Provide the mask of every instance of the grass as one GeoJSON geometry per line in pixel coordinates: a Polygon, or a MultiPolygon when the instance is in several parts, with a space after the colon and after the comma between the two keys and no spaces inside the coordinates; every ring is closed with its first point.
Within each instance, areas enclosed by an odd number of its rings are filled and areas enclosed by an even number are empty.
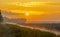
{"type": "Polygon", "coordinates": [[[21,27],[17,25],[15,25],[9,24],[11,25],[7,24],[8,27],[12,30],[11,33],[12,35],[13,33],[14,37],[60,37],[60,36],[56,36],[55,34],[48,32],[43,32],[38,30],[32,29],[21,27]]]}

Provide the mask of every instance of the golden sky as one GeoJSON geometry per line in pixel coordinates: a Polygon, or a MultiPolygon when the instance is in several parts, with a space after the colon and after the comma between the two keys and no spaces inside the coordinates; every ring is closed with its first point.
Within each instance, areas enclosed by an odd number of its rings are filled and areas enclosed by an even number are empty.
{"type": "Polygon", "coordinates": [[[60,2],[60,0],[0,0],[0,2],[60,2]]]}
{"type": "MultiPolygon", "coordinates": [[[[56,21],[60,20],[60,0],[0,0],[0,9],[13,12],[14,13],[20,13],[18,14],[23,13],[25,15],[21,16],[24,17],[29,21],[47,21],[45,20],[49,21],[53,21],[56,20],[56,21]]],[[[19,16],[17,14],[18,17],[17,18],[21,17],[19,16]]],[[[15,17],[14,15],[13,17],[15,17]]],[[[11,16],[10,15],[10,17],[11,17],[11,16]]]]}

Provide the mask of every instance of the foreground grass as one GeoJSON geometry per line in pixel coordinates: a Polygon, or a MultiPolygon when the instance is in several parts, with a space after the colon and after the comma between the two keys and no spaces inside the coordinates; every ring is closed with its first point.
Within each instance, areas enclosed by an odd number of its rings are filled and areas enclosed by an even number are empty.
{"type": "Polygon", "coordinates": [[[21,27],[17,25],[9,24],[5,24],[7,25],[0,25],[0,37],[60,37],[60,36],[56,36],[55,34],[48,32],[43,32],[35,29],[31,29],[23,27],[21,27]]]}
{"type": "Polygon", "coordinates": [[[13,25],[9,24],[11,25],[7,24],[8,27],[12,30],[11,33],[12,34],[16,37],[60,37],[60,36],[56,36],[55,34],[47,32],[43,32],[38,30],[32,29],[34,30],[26,28],[18,26],[19,25],[13,25]]]}

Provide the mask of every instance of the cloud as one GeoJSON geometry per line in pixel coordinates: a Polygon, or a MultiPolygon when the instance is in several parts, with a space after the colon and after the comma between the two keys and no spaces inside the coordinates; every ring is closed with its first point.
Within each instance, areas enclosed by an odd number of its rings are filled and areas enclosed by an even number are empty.
{"type": "Polygon", "coordinates": [[[24,3],[24,4],[18,2],[6,2],[6,3],[2,3],[2,5],[0,4],[1,5],[0,8],[2,8],[2,9],[9,9],[9,10],[27,10],[27,11],[60,11],[60,4],[59,3],[52,3],[50,2],[48,3],[49,2],[41,3],[41,2],[39,3],[38,2],[35,2],[35,5],[33,5],[34,3],[24,3]],[[31,4],[29,5],[29,4],[31,4]],[[27,5],[26,4],[27,4],[27,5]],[[38,4],[38,5],[37,5],[38,4]],[[26,6],[25,6],[26,5],[26,6]]]}

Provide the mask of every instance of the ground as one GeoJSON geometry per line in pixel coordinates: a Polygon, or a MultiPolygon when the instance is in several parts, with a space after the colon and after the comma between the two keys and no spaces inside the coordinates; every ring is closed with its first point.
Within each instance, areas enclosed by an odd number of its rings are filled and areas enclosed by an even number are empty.
{"type": "Polygon", "coordinates": [[[60,37],[60,36],[56,36],[55,34],[48,32],[43,32],[35,29],[31,29],[18,26],[19,25],[8,24],[4,24],[6,25],[0,25],[0,37],[60,37]]]}

